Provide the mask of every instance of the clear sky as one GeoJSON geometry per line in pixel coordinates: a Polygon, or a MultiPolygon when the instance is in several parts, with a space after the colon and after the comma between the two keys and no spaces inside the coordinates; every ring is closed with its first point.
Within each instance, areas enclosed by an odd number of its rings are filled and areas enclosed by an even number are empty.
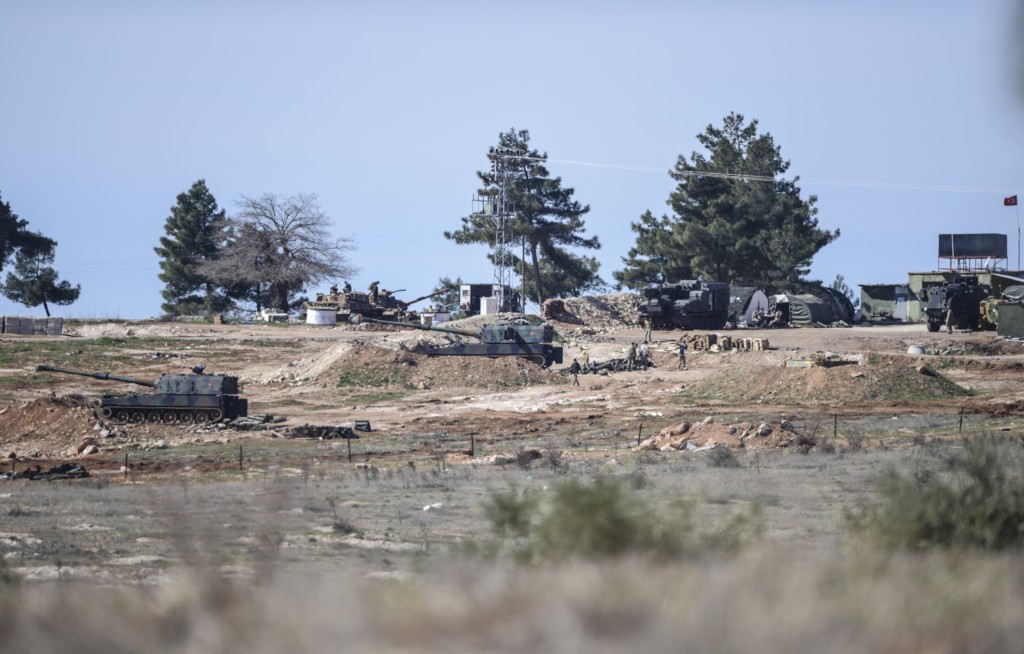
{"type": "MultiPolygon", "coordinates": [[[[339,235],[355,239],[356,289],[376,280],[408,299],[428,293],[442,275],[489,283],[493,275],[483,245],[456,245],[442,236],[470,212],[488,147],[509,127],[530,130],[532,144],[553,159],[548,168],[590,208],[586,228],[601,239],[601,274],[609,283],[634,239],[629,225],[648,209],[661,216],[674,183],[667,174],[678,156],[700,148],[695,136],[734,110],[772,134],[804,192],[818,196],[820,226],[843,233],[812,262],[811,278],[830,282],[841,273],[850,284],[906,281],[906,272],[935,269],[938,233],[1008,233],[1011,267],[1016,267],[1017,211],[1003,206],[1003,197],[1024,191],[1024,112],[1018,44],[1023,37],[1020,3],[1008,0],[819,2],[814,1],[450,2],[253,1],[94,2],[6,2],[0,10],[0,195],[30,227],[59,241],[55,265],[62,278],[83,286],[79,301],[52,313],[79,318],[145,318],[160,315],[157,245],[175,198],[200,177],[229,214],[240,194],[315,193],[339,235]]],[[[43,313],[0,298],[0,315],[43,313]]]]}

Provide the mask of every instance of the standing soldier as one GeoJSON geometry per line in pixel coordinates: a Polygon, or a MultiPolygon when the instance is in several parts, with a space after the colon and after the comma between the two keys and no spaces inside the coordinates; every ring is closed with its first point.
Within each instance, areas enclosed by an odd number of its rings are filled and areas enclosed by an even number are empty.
{"type": "Polygon", "coordinates": [[[652,339],[652,323],[649,317],[643,319],[644,333],[644,343],[649,343],[652,339]]]}
{"type": "Polygon", "coordinates": [[[650,354],[648,344],[645,342],[640,345],[639,350],[639,362],[642,367],[645,372],[650,364],[650,354]]]}
{"type": "Polygon", "coordinates": [[[628,350],[627,355],[627,371],[633,371],[635,367],[636,363],[636,358],[637,352],[636,343],[632,342],[628,350]]]}
{"type": "Polygon", "coordinates": [[[685,340],[680,339],[679,344],[678,354],[677,371],[681,366],[684,370],[687,368],[686,359],[686,354],[687,346],[685,340]]]}
{"type": "Polygon", "coordinates": [[[578,375],[581,371],[581,367],[579,363],[575,358],[572,363],[569,370],[573,377],[573,386],[579,386],[578,375]]]}
{"type": "Polygon", "coordinates": [[[582,367],[585,370],[589,370],[590,367],[589,352],[586,348],[582,352],[582,360],[583,358],[582,367]]]}
{"type": "Polygon", "coordinates": [[[373,281],[369,286],[369,290],[374,304],[378,303],[378,287],[379,281],[373,281]]]}

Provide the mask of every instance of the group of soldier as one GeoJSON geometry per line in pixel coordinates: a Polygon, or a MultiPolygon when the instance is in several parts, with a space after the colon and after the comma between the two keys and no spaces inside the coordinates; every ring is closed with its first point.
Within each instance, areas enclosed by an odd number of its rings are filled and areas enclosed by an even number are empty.
{"type": "Polygon", "coordinates": [[[752,317],[753,326],[759,328],[767,327],[772,328],[780,327],[784,326],[784,315],[782,310],[777,304],[771,313],[766,313],[763,309],[759,307],[753,312],[752,317]]]}

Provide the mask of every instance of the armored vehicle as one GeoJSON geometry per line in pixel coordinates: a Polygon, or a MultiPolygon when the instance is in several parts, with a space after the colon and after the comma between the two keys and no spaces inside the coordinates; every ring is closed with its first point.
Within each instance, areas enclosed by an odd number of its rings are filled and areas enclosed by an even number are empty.
{"type": "Polygon", "coordinates": [[[643,298],[637,308],[639,321],[650,320],[652,327],[656,329],[720,329],[724,327],[728,318],[730,297],[728,283],[706,282],[702,277],[695,280],[687,280],[653,286],[644,290],[643,298]]]}
{"type": "Polygon", "coordinates": [[[239,397],[239,384],[236,376],[202,374],[202,367],[193,368],[196,374],[179,375],[165,374],[154,382],[104,373],[93,373],[40,365],[36,371],[53,372],[83,376],[154,388],[156,392],[148,394],[105,395],[97,402],[97,410],[105,418],[118,423],[162,423],[199,424],[247,416],[247,400],[239,397]]]}
{"type": "Polygon", "coordinates": [[[948,325],[949,329],[963,329],[978,330],[981,322],[981,302],[990,295],[990,287],[978,283],[977,277],[956,277],[952,282],[928,290],[928,301],[925,309],[928,331],[935,332],[948,325]]]}
{"type": "Polygon", "coordinates": [[[337,286],[333,286],[327,294],[318,293],[315,300],[303,303],[307,308],[332,309],[336,311],[337,322],[349,322],[356,316],[397,321],[409,321],[417,319],[415,310],[409,309],[411,305],[435,297],[451,290],[447,288],[406,302],[398,299],[394,295],[405,290],[392,291],[384,290],[373,292],[338,292],[337,286]]]}
{"type": "Polygon", "coordinates": [[[478,332],[450,328],[372,319],[367,319],[368,322],[399,325],[429,331],[451,334],[476,339],[478,343],[458,343],[446,346],[431,347],[426,350],[427,356],[518,356],[530,358],[548,367],[554,363],[562,364],[563,350],[561,346],[553,345],[554,337],[554,328],[548,324],[539,326],[514,324],[506,325],[486,325],[478,332]]]}

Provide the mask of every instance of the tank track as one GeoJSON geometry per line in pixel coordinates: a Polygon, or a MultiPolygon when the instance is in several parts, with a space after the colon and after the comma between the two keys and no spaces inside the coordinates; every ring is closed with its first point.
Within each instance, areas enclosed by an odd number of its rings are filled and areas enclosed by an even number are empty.
{"type": "Polygon", "coordinates": [[[175,424],[188,425],[197,424],[201,425],[220,421],[225,415],[219,407],[200,408],[194,407],[167,407],[153,408],[125,405],[103,406],[99,411],[103,418],[117,424],[175,424]]]}

